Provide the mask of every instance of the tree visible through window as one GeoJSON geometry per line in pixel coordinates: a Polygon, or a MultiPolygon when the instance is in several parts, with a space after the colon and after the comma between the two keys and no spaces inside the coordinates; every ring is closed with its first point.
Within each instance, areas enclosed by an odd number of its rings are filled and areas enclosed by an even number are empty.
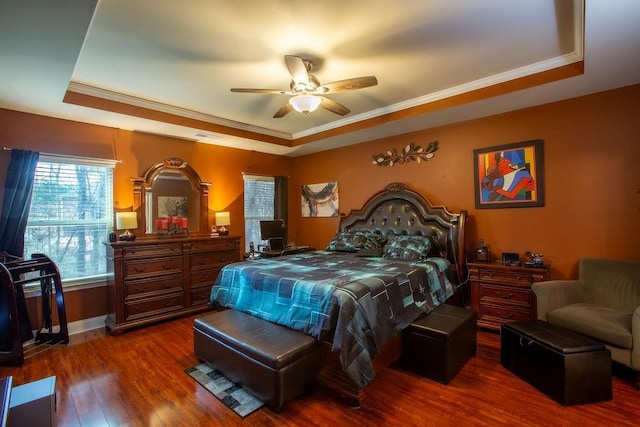
{"type": "Polygon", "coordinates": [[[34,253],[44,253],[57,263],[63,281],[85,279],[106,274],[106,249],[104,243],[113,224],[113,162],[86,159],[64,158],[41,155],[36,171],[32,199],[25,236],[25,255],[29,256],[34,253]]]}
{"type": "Polygon", "coordinates": [[[266,241],[262,241],[260,237],[260,228],[259,224],[260,220],[273,220],[275,213],[274,201],[275,195],[275,181],[274,177],[270,177],[250,175],[244,175],[244,205],[245,227],[245,251],[249,251],[250,242],[254,242],[256,249],[258,245],[266,245],[266,241]]]}

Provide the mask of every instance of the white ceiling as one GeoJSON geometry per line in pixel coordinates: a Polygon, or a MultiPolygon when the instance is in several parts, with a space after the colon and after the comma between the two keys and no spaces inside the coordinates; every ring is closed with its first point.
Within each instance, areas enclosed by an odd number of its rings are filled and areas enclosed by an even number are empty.
{"type": "Polygon", "coordinates": [[[55,0],[0,0],[0,107],[107,126],[168,135],[222,145],[277,154],[296,156],[387,136],[569,98],[595,92],[640,83],[640,0],[549,0],[352,0],[332,1],[284,0],[55,0]],[[327,96],[347,106],[352,112],[343,117],[321,109],[306,115],[294,111],[279,120],[271,117],[289,98],[284,95],[231,93],[230,87],[289,89],[290,76],[284,63],[286,53],[314,60],[313,74],[323,83],[374,74],[380,83],[376,86],[327,96]],[[445,108],[428,106],[497,84],[564,67],[584,63],[584,74],[469,102],[458,101],[445,108]],[[163,118],[149,116],[150,110],[163,113],[163,118]]]}

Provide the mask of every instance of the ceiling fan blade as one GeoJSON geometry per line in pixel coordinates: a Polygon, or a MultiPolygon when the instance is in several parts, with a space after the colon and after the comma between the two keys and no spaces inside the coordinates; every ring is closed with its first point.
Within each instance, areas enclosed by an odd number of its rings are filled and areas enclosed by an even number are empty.
{"type": "Polygon", "coordinates": [[[360,89],[377,85],[378,83],[376,76],[366,76],[362,77],[353,78],[337,81],[322,85],[318,88],[317,92],[324,93],[334,93],[347,91],[360,89]]]}
{"type": "Polygon", "coordinates": [[[285,90],[273,89],[266,89],[244,88],[230,88],[231,92],[246,93],[253,93],[274,94],[286,94],[289,92],[285,90]]]}
{"type": "Polygon", "coordinates": [[[349,113],[351,111],[347,107],[329,98],[325,97],[320,97],[322,98],[322,102],[320,105],[327,110],[337,114],[343,116],[349,113]]]}
{"type": "Polygon", "coordinates": [[[293,81],[297,84],[308,84],[309,80],[307,68],[304,62],[301,57],[290,55],[285,55],[285,62],[290,74],[291,74],[293,81]]]}
{"type": "Polygon", "coordinates": [[[288,102],[280,108],[274,115],[273,118],[281,118],[283,117],[293,110],[293,106],[288,102]]]}

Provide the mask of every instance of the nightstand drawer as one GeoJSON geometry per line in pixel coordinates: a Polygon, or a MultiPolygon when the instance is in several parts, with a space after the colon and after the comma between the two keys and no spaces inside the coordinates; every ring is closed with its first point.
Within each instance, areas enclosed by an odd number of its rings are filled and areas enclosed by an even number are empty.
{"type": "Polygon", "coordinates": [[[524,306],[530,309],[531,305],[531,293],[529,288],[523,289],[515,287],[508,287],[483,284],[480,284],[478,288],[481,303],[488,303],[492,302],[500,304],[512,304],[524,306]]]}
{"type": "Polygon", "coordinates": [[[482,281],[499,282],[504,283],[517,284],[530,285],[533,281],[532,275],[524,272],[515,272],[503,271],[487,269],[479,269],[478,272],[479,280],[482,281]]]}
{"type": "Polygon", "coordinates": [[[528,320],[532,319],[532,310],[521,310],[496,306],[488,304],[483,304],[480,308],[478,324],[484,323],[493,326],[499,326],[501,323],[515,321],[528,320]]]}

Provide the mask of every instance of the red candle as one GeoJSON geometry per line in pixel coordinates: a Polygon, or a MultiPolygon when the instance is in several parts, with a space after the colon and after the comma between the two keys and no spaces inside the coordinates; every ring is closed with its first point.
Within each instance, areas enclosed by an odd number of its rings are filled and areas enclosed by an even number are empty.
{"type": "Polygon", "coordinates": [[[162,219],[156,219],[156,230],[161,230],[162,228],[162,219]]]}
{"type": "Polygon", "coordinates": [[[186,229],[188,226],[188,221],[186,217],[182,217],[181,219],[180,217],[181,228],[186,229]]]}
{"type": "Polygon", "coordinates": [[[168,229],[169,220],[167,219],[162,219],[162,226],[161,228],[165,230],[168,229]]]}
{"type": "Polygon", "coordinates": [[[172,217],[172,221],[174,224],[178,224],[179,222],[179,218],[178,216],[174,216],[172,217]]]}

